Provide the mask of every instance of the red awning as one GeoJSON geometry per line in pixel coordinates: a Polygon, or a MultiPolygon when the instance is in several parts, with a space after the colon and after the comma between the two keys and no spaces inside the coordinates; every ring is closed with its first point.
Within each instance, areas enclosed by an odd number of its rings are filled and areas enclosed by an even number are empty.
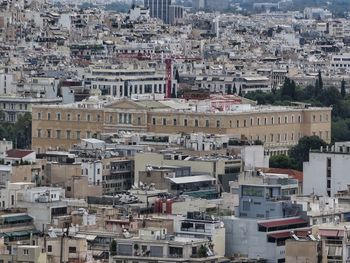
{"type": "Polygon", "coordinates": [[[291,237],[291,231],[293,231],[296,236],[300,238],[304,238],[307,237],[308,233],[312,229],[306,228],[302,228],[304,229],[296,229],[287,231],[273,232],[268,233],[268,235],[266,236],[271,237],[277,239],[282,238],[286,238],[291,237]]]}
{"type": "Polygon", "coordinates": [[[268,234],[268,237],[271,237],[276,239],[285,238],[291,237],[290,236],[290,231],[286,231],[282,232],[279,232],[268,234]]]}
{"type": "Polygon", "coordinates": [[[273,221],[269,221],[263,222],[258,223],[259,225],[267,228],[283,226],[288,225],[306,224],[308,222],[301,218],[293,218],[291,219],[285,219],[273,221]]]}
{"type": "Polygon", "coordinates": [[[344,236],[344,232],[343,230],[329,229],[320,229],[318,233],[321,237],[342,237],[344,236]]]}

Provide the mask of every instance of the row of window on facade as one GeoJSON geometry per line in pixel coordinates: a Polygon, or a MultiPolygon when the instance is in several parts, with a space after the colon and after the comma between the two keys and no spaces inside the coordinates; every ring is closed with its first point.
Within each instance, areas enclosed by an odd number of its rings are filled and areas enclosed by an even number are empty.
{"type": "MultiPolygon", "coordinates": [[[[118,119],[119,123],[124,124],[131,124],[132,120],[132,114],[128,113],[119,113],[119,117],[118,119]]],[[[90,122],[94,121],[94,118],[89,114],[86,115],[86,119],[83,119],[81,114],[76,114],[76,121],[80,121],[87,120],[85,121],[90,122]]],[[[71,121],[73,120],[72,115],[71,113],[67,113],[66,116],[66,121],[71,121]]],[[[62,116],[61,113],[56,113],[56,117],[55,120],[60,121],[62,120],[62,116]]],[[[38,112],[37,117],[38,121],[42,119],[42,115],[41,112],[38,112]]],[[[99,122],[101,121],[101,115],[97,115],[96,117],[96,121],[99,122]]],[[[47,113],[47,120],[51,120],[51,113],[47,113]]],[[[112,123],[113,121],[113,116],[110,115],[109,118],[109,122],[112,123]]],[[[139,116],[138,121],[139,126],[141,123],[141,119],[139,116]]]]}
{"type": "MultiPolygon", "coordinates": [[[[86,115],[86,119],[83,119],[81,114],[76,114],[76,116],[75,120],[77,121],[81,121],[85,120],[88,122],[94,121],[93,117],[89,114],[86,115]]],[[[71,121],[73,120],[72,115],[74,114],[68,113],[67,112],[65,121],[71,121]]],[[[56,118],[54,119],[58,121],[62,120],[62,114],[60,113],[56,113],[56,118]]],[[[42,114],[43,113],[39,112],[37,114],[37,119],[40,120],[42,119],[42,114]]],[[[98,114],[96,117],[96,121],[99,122],[101,121],[101,115],[98,114]]],[[[50,112],[48,112],[47,115],[47,120],[52,120],[51,116],[52,117],[50,112]]]]}
{"type": "MultiPolygon", "coordinates": [[[[115,97],[116,96],[118,92],[119,95],[142,94],[161,93],[165,93],[166,91],[166,84],[156,84],[134,85],[130,84],[125,86],[121,85],[119,86],[119,90],[117,90],[117,86],[115,85],[112,86],[112,93],[115,97]]],[[[99,90],[105,90],[109,91],[106,93],[111,94],[111,85],[98,85],[99,90]]],[[[93,89],[97,89],[97,85],[93,84],[93,89]]],[[[177,85],[173,85],[174,88],[177,85]]]]}
{"type": "MultiPolygon", "coordinates": [[[[283,120],[282,117],[278,117],[276,124],[275,121],[275,117],[271,117],[270,122],[269,122],[267,117],[263,118],[258,117],[254,123],[254,118],[250,118],[250,126],[258,125],[256,126],[264,125],[285,124],[291,123],[295,123],[295,119],[294,116],[291,116],[291,122],[289,122],[288,117],[289,116],[285,116],[283,120]]],[[[248,127],[248,120],[236,120],[234,123],[231,119],[229,122],[229,128],[230,128],[237,127],[235,128],[244,127],[248,127]]],[[[166,118],[161,118],[161,124],[164,125],[170,125],[177,126],[178,124],[178,119],[174,118],[172,122],[172,123],[166,118]]],[[[199,127],[199,121],[198,119],[194,119],[191,124],[195,127],[199,127]]],[[[189,126],[191,120],[185,119],[183,119],[183,126],[189,126]]],[[[210,120],[206,118],[204,127],[210,127],[210,120]]],[[[152,118],[152,125],[157,125],[157,118],[152,118]]],[[[221,120],[216,120],[216,127],[221,127],[221,120]]],[[[298,117],[298,123],[302,123],[302,119],[300,115],[298,117]]],[[[319,120],[322,120],[321,116],[319,120]]]]}
{"type": "MultiPolygon", "coordinates": [[[[65,135],[63,138],[62,133],[62,131],[60,130],[56,130],[55,133],[55,137],[52,130],[51,129],[47,129],[46,132],[46,137],[44,138],[51,138],[62,139],[64,138],[70,140],[71,139],[75,139],[79,140],[81,137],[81,131],[77,131],[73,132],[70,130],[66,130],[65,135]],[[74,136],[75,134],[75,138],[74,136]]],[[[95,134],[91,134],[93,133],[91,131],[87,131],[86,134],[86,138],[99,137],[95,134]]],[[[42,129],[37,129],[37,138],[41,138],[45,136],[44,135],[42,129]]]]}
{"type": "Polygon", "coordinates": [[[17,110],[15,109],[24,110],[28,110],[28,104],[23,103],[25,104],[19,103],[20,104],[14,103],[3,103],[3,107],[1,108],[6,109],[17,110]],[[18,105],[18,107],[15,106],[18,105]]]}

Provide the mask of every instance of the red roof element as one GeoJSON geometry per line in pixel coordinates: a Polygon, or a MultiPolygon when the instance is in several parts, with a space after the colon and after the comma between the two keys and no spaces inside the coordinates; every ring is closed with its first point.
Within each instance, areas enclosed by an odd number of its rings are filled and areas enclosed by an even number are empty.
{"type": "Polygon", "coordinates": [[[30,154],[34,152],[34,151],[29,150],[25,150],[11,149],[6,152],[6,157],[13,158],[19,158],[21,159],[30,154]]]}
{"type": "Polygon", "coordinates": [[[287,238],[291,236],[290,231],[286,231],[284,232],[280,232],[268,234],[268,237],[271,237],[277,239],[283,238],[287,238]]]}
{"type": "Polygon", "coordinates": [[[287,174],[295,179],[296,179],[300,182],[299,183],[303,182],[303,172],[292,169],[276,168],[264,168],[262,169],[264,173],[270,173],[283,174],[287,174]]]}
{"type": "Polygon", "coordinates": [[[292,218],[290,219],[284,219],[272,221],[261,222],[257,223],[261,226],[268,228],[283,226],[290,225],[302,224],[306,224],[308,222],[301,218],[292,218]]]}
{"type": "MultiPolygon", "coordinates": [[[[280,232],[277,232],[269,233],[268,236],[276,239],[285,238],[291,237],[291,231],[284,231],[280,232]]],[[[307,236],[308,232],[308,230],[293,230],[294,234],[298,237],[302,237],[305,238],[307,236]]]]}
{"type": "Polygon", "coordinates": [[[319,232],[318,232],[321,237],[342,237],[344,236],[344,232],[343,230],[331,229],[320,229],[319,232]]]}

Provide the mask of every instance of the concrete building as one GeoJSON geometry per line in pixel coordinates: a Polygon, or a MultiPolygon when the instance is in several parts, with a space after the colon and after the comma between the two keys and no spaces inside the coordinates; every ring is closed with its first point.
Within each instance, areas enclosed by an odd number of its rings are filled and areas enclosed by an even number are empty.
{"type": "Polygon", "coordinates": [[[285,262],[288,263],[302,263],[306,262],[313,263],[325,262],[320,260],[321,258],[322,260],[321,246],[321,242],[316,240],[315,241],[308,239],[301,239],[297,240],[293,239],[288,239],[290,240],[286,240],[285,257],[285,262]]]}
{"type": "Polygon", "coordinates": [[[10,246],[5,245],[3,241],[4,240],[0,241],[0,260],[4,263],[18,262],[19,263],[31,262],[38,263],[46,263],[47,261],[47,254],[43,251],[41,246],[35,245],[31,245],[17,244],[10,246]],[[3,250],[1,250],[1,247],[3,247],[3,250]]]}
{"type": "Polygon", "coordinates": [[[3,114],[3,116],[0,116],[5,122],[15,123],[20,115],[24,115],[26,113],[31,113],[32,107],[33,105],[48,104],[52,104],[59,103],[63,100],[60,98],[56,98],[50,99],[42,98],[22,97],[12,95],[2,96],[0,98],[0,110],[3,114]]]}
{"type": "Polygon", "coordinates": [[[132,131],[137,132],[144,131],[158,133],[185,133],[202,132],[210,134],[226,134],[240,138],[256,139],[264,142],[265,146],[272,147],[282,146],[286,147],[295,145],[300,138],[304,136],[317,135],[328,143],[330,139],[330,132],[331,112],[330,108],[268,106],[246,107],[235,107],[231,110],[215,111],[207,105],[208,109],[204,108],[199,111],[200,108],[194,109],[189,105],[182,102],[152,101],[139,101],[121,100],[105,105],[94,101],[62,106],[51,105],[47,107],[37,106],[33,108],[32,143],[33,148],[38,153],[57,148],[69,149],[81,139],[94,136],[98,138],[105,132],[111,133],[121,131],[132,131]]]}
{"type": "Polygon", "coordinates": [[[144,0],[144,5],[145,7],[150,9],[150,16],[152,17],[161,19],[164,23],[169,24],[170,22],[170,14],[169,10],[171,5],[172,5],[172,0],[144,0]]]}
{"type": "Polygon", "coordinates": [[[128,238],[119,238],[115,240],[117,244],[115,253],[112,252],[112,256],[110,258],[110,262],[115,263],[121,260],[128,263],[135,261],[142,263],[149,262],[150,260],[157,261],[177,263],[184,262],[202,262],[207,263],[212,262],[216,263],[220,257],[214,255],[216,251],[210,248],[210,242],[206,239],[192,238],[168,236],[165,228],[145,228],[139,230],[139,236],[128,238]],[[201,247],[204,247],[205,253],[200,255],[201,247]]]}
{"type": "Polygon", "coordinates": [[[189,211],[186,217],[182,218],[176,217],[174,220],[174,231],[175,235],[185,237],[207,239],[215,244],[215,254],[219,256],[225,256],[225,230],[223,222],[219,220],[214,217],[201,212],[189,211]]]}
{"type": "MultiPolygon", "coordinates": [[[[236,209],[234,216],[224,218],[226,237],[226,256],[235,256],[239,255],[250,259],[262,259],[268,262],[285,262],[285,241],[291,237],[291,231],[294,231],[297,237],[299,231],[303,232],[308,225],[308,221],[304,219],[305,215],[302,210],[302,206],[293,204],[290,199],[281,189],[282,185],[272,181],[272,182],[265,181],[262,175],[251,175],[247,178],[241,177],[242,182],[238,188],[239,205],[236,209]],[[254,184],[248,182],[254,180],[254,184]]],[[[234,187],[232,192],[236,192],[234,187]]],[[[267,175],[266,179],[270,178],[267,175]]]]}
{"type": "Polygon", "coordinates": [[[304,174],[303,193],[307,195],[313,194],[321,196],[328,196],[332,197],[339,191],[346,190],[348,184],[350,184],[346,171],[349,169],[350,147],[350,142],[337,142],[335,145],[329,148],[322,148],[318,151],[312,151],[309,155],[309,161],[304,163],[303,168],[304,174]],[[318,184],[314,184],[317,180],[318,184]]]}

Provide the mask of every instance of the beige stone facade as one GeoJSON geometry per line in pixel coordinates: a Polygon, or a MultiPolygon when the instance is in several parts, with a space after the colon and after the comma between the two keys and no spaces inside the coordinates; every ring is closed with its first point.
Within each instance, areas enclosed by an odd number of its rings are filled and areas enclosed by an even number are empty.
{"type": "Polygon", "coordinates": [[[263,141],[267,147],[288,147],[296,144],[300,137],[314,135],[321,137],[325,142],[330,142],[331,134],[331,108],[295,107],[278,107],[268,106],[254,107],[250,110],[242,111],[218,112],[203,112],[192,110],[178,110],[166,106],[158,102],[149,103],[127,100],[122,100],[111,104],[93,104],[87,105],[83,104],[43,106],[34,106],[32,112],[33,116],[32,135],[33,150],[37,152],[43,152],[49,149],[58,149],[67,150],[75,144],[82,138],[98,137],[103,133],[111,133],[121,131],[137,131],[161,133],[181,133],[202,132],[212,134],[228,134],[234,137],[263,141]]]}

